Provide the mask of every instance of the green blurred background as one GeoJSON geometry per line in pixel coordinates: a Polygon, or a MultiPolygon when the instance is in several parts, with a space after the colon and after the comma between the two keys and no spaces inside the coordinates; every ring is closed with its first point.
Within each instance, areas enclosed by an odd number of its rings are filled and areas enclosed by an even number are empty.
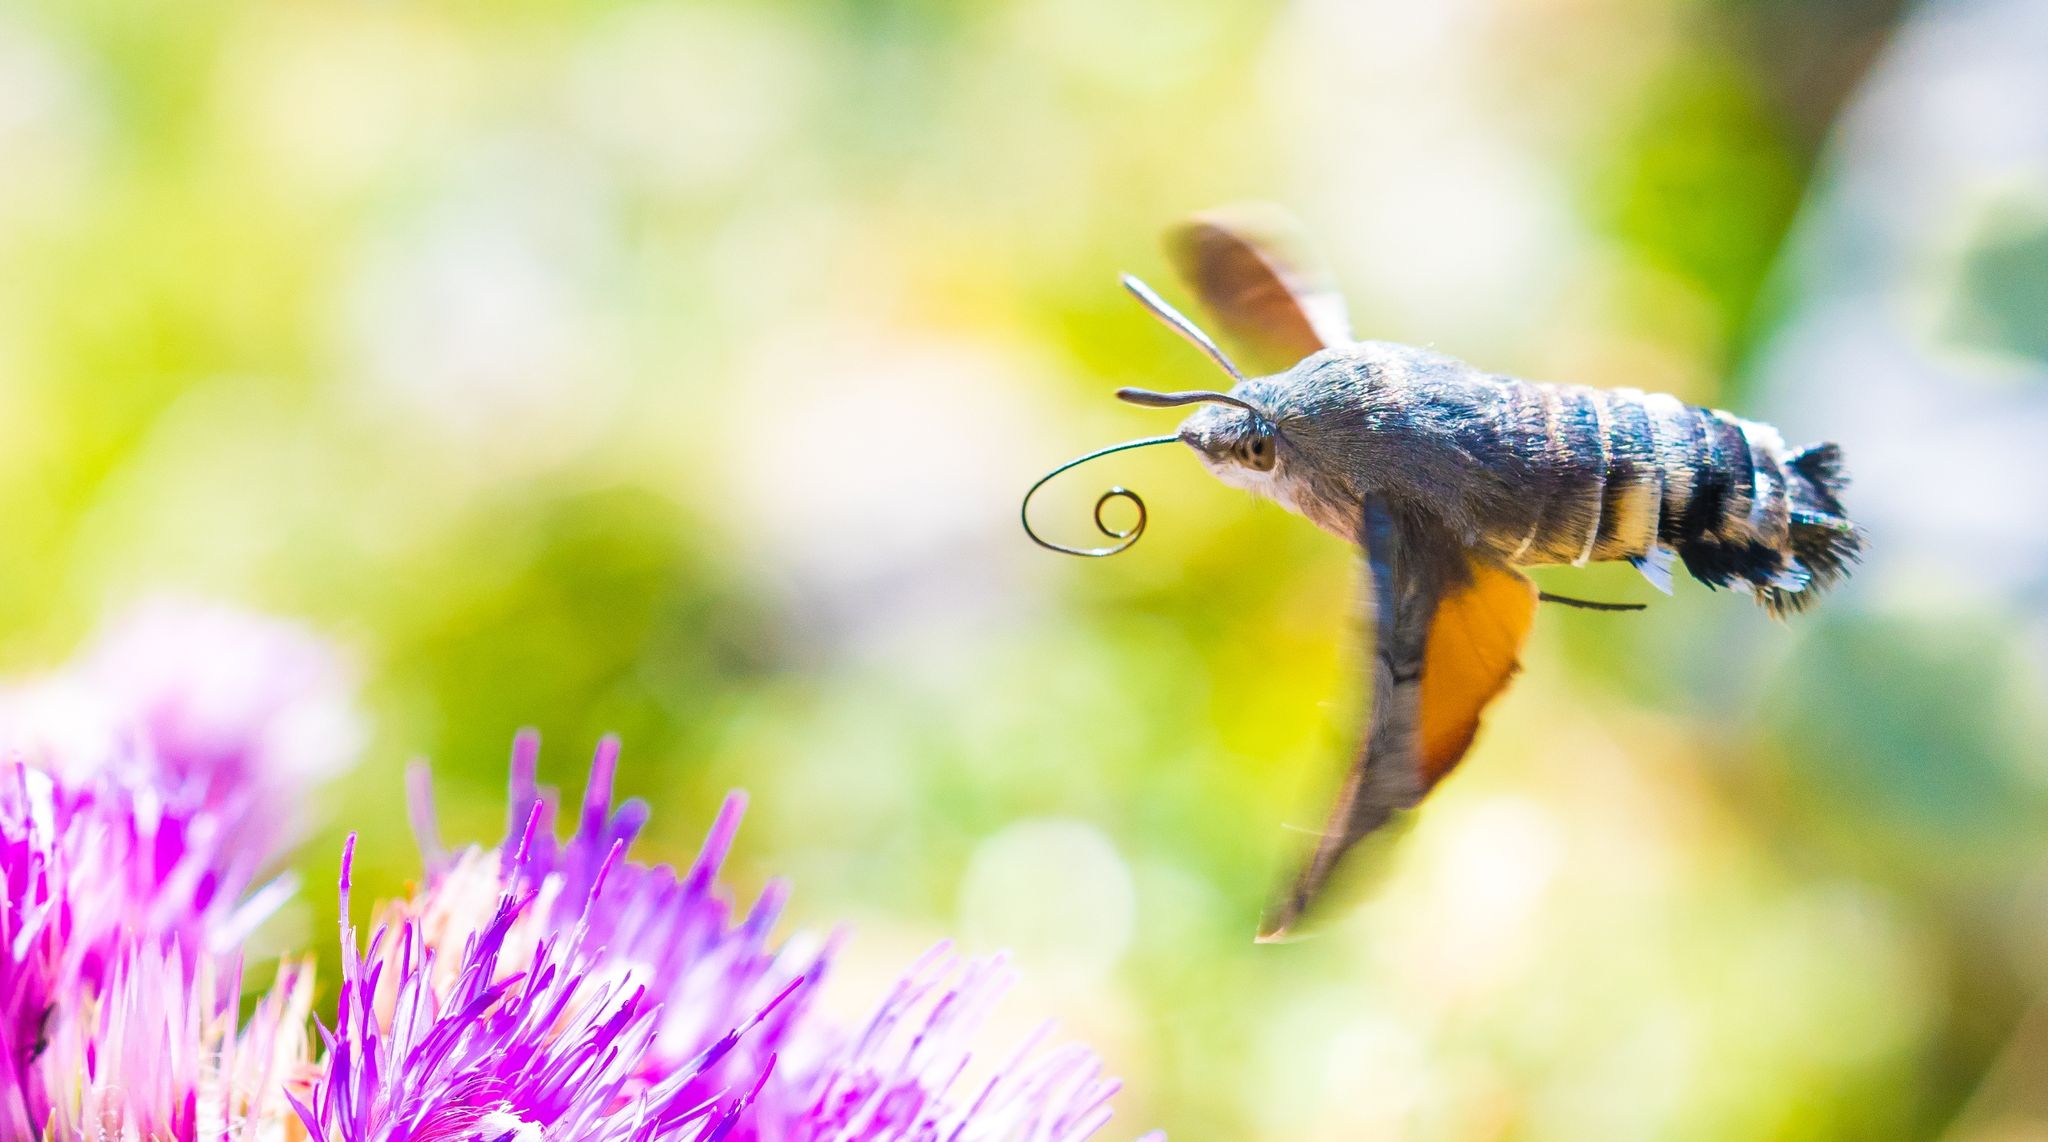
{"type": "MultiPolygon", "coordinates": [[[[540,727],[547,776],[575,783],[599,734],[624,735],[623,787],[657,806],[649,856],[686,858],[725,788],[754,794],[733,881],[794,880],[793,926],[856,929],[836,992],[852,1008],[934,939],[1013,949],[1023,974],[994,1042],[1052,1016],[1128,1080],[1113,1137],[1161,1125],[1176,1139],[2048,1138],[2048,702],[2043,695],[2048,398],[2048,9],[2035,1],[1469,0],[1263,5],[1190,0],[425,3],[13,1],[0,6],[0,664],[19,674],[62,661],[112,605],[171,588],[300,616],[349,646],[367,686],[371,748],[317,808],[303,903],[276,941],[328,944],[339,837],[363,832],[361,886],[397,893],[418,866],[398,805],[405,761],[432,758],[450,839],[494,838],[511,732],[540,727]],[[1078,542],[1098,479],[1140,487],[1153,507],[1146,543],[1101,564],[1048,556],[1016,530],[1017,495],[1060,459],[1170,422],[1107,399],[1117,384],[1207,385],[1205,365],[1116,289],[1120,269],[1167,282],[1155,236],[1188,211],[1244,198],[1284,203],[1323,241],[1365,335],[1421,343],[1521,375],[1667,390],[1845,444],[1873,554],[1856,582],[1789,625],[1689,583],[1634,617],[1549,609],[1473,756],[1318,937],[1278,948],[1249,942],[1258,911],[1342,766],[1357,709],[1351,553],[1302,521],[1223,488],[1170,449],[1122,457],[1056,488],[1041,526],[1078,542]]],[[[1547,572],[1546,586],[1604,598],[1653,597],[1632,571],[1547,572]]]]}

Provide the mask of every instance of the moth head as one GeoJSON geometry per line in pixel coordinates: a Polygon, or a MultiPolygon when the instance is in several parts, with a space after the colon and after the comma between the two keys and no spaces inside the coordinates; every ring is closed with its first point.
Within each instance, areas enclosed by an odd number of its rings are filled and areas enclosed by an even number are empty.
{"type": "Polygon", "coordinates": [[[1205,405],[1182,422],[1177,438],[1190,447],[1212,468],[1226,472],[1234,468],[1263,473],[1273,471],[1279,457],[1279,439],[1273,419],[1251,401],[1230,393],[1211,391],[1164,393],[1126,387],[1117,392],[1118,399],[1148,407],[1172,407],[1190,404],[1205,405]]]}
{"type": "Polygon", "coordinates": [[[1117,392],[1120,399],[1148,407],[1174,407],[1192,404],[1205,405],[1185,420],[1177,433],[1133,440],[1091,452],[1051,470],[1029,488],[1020,507],[1020,523],[1033,541],[1056,552],[1091,558],[1109,556],[1128,549],[1143,534],[1147,516],[1142,498],[1118,485],[1097,497],[1093,523],[1113,544],[1095,548],[1072,547],[1047,540],[1034,531],[1028,514],[1032,497],[1051,479],[1074,467],[1108,455],[1133,449],[1181,442],[1188,444],[1222,480],[1252,489],[1272,492],[1281,443],[1274,418],[1260,407],[1262,381],[1249,381],[1206,334],[1135,277],[1124,275],[1123,284],[1153,314],[1198,347],[1236,383],[1232,392],[1206,391],[1162,393],[1128,387],[1117,392]],[[1107,522],[1103,513],[1111,501],[1125,500],[1137,511],[1136,521],[1120,529],[1107,522]]]}

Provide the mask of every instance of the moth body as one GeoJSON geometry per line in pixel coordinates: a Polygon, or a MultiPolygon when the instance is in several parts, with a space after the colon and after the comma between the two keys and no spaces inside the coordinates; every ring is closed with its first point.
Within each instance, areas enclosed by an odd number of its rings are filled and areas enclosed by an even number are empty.
{"type": "Polygon", "coordinates": [[[1483,371],[1435,352],[1390,343],[1358,342],[1314,354],[1283,374],[1245,380],[1229,392],[1258,411],[1217,403],[1190,414],[1179,434],[1221,479],[1274,500],[1347,540],[1359,534],[1358,504],[1375,495],[1406,511],[1434,516],[1475,553],[1508,567],[1627,560],[1667,592],[1674,560],[1708,586],[1747,588],[1772,614],[1796,610],[1843,572],[1860,543],[1840,504],[1839,455],[1832,444],[1791,451],[1775,428],[1660,394],[1528,381],[1483,371]]]}

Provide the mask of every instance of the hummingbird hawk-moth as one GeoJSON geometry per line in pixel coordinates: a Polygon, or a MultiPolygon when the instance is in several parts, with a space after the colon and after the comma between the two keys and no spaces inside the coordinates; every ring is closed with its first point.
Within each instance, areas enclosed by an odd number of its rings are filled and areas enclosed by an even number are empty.
{"type": "MultiPolygon", "coordinates": [[[[1773,616],[1798,611],[1849,570],[1863,542],[1839,499],[1846,482],[1839,449],[1831,442],[1790,450],[1775,428],[1661,394],[1527,381],[1487,372],[1433,350],[1352,338],[1343,300],[1273,219],[1220,211],[1171,230],[1166,247],[1176,269],[1226,334],[1286,367],[1269,375],[1245,376],[1204,332],[1132,276],[1123,283],[1150,311],[1205,352],[1234,382],[1227,391],[1118,391],[1119,398],[1150,408],[1202,404],[1173,434],[1112,446],[1056,468],[1030,490],[1072,466],[1118,450],[1182,442],[1223,481],[1268,497],[1363,550],[1373,629],[1371,708],[1361,744],[1321,839],[1261,925],[1261,939],[1281,938],[1296,926],[1350,849],[1440,782],[1467,753],[1484,710],[1511,677],[1541,594],[1518,567],[1626,560],[1668,594],[1674,563],[1708,586],[1746,589],[1773,616]]],[[[1071,554],[1110,555],[1135,543],[1145,524],[1143,502],[1115,487],[1096,501],[1095,525],[1119,543],[1086,551],[1032,539],[1071,554]],[[1137,523],[1118,531],[1103,521],[1103,508],[1118,497],[1138,507],[1137,523]]]]}

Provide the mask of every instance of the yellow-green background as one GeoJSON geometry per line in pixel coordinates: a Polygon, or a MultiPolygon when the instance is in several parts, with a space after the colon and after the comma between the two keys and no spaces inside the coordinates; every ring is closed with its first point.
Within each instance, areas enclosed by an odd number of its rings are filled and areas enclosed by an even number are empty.
{"type": "MultiPolygon", "coordinates": [[[[725,788],[755,797],[731,876],[747,892],[777,873],[794,879],[793,925],[856,929],[834,1001],[851,1010],[932,940],[1014,949],[1022,976],[995,1040],[1052,1016],[1127,1079],[1112,1138],[1160,1125],[1178,1140],[2020,1137],[2048,1056],[2036,1006],[2048,983],[2048,791],[2040,666],[2012,602],[1916,609],[1914,593],[1850,590],[1788,625],[1690,584],[1636,617],[1549,610],[1472,757],[1320,936],[1283,948],[1249,942],[1257,912],[1342,762],[1356,711],[1350,553],[1303,522],[1212,483],[1185,454],[1157,449],[1076,476],[1043,504],[1046,529],[1079,541],[1096,479],[1132,483],[1151,499],[1153,533],[1123,558],[1088,564],[1039,552],[1015,528],[1016,496],[1045,466],[1170,421],[1107,399],[1116,385],[1205,386],[1216,378],[1115,288],[1120,269],[1166,282],[1155,235],[1177,215],[1230,199],[1282,202],[1322,237],[1366,335],[1423,343],[1521,374],[1660,389],[1762,415],[1797,407],[1796,440],[1835,434],[1825,405],[1758,382],[1752,361],[1803,288],[1780,254],[1842,108],[1900,15],[1887,0],[1540,0],[1264,5],[1188,0],[375,3],[78,0],[0,5],[0,667],[23,673],[57,662],[119,601],[174,587],[303,617],[351,648],[373,730],[363,765],[324,794],[292,929],[327,950],[340,836],[362,831],[360,885],[395,893],[418,866],[398,807],[405,760],[432,758],[451,839],[494,837],[510,733],[540,727],[549,777],[574,782],[599,733],[624,735],[623,787],[656,806],[646,857],[686,858],[725,788]]],[[[1547,576],[1548,586],[1604,598],[1652,597],[1626,569],[1547,576]]],[[[1847,441],[1852,465],[1913,465],[1910,450],[1847,441]]],[[[2038,490],[2013,489],[2011,527],[2040,529],[2038,490]]],[[[1874,535],[1874,570],[1915,537],[1874,535]]]]}

